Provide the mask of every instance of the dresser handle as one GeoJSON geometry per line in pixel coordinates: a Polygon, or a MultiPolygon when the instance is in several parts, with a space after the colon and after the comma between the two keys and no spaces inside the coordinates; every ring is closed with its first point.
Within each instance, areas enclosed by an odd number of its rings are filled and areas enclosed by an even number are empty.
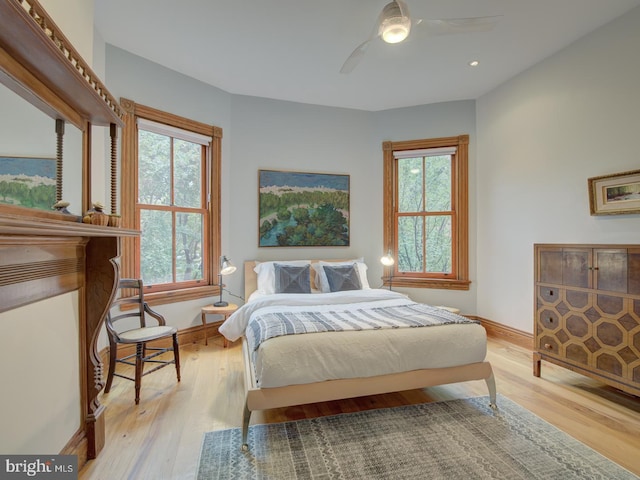
{"type": "Polygon", "coordinates": [[[546,343],[545,345],[544,343],[544,347],[548,350],[552,350],[552,348],[551,344],[546,343]]]}
{"type": "Polygon", "coordinates": [[[553,323],[553,318],[551,317],[549,317],[548,320],[549,323],[553,323]]]}

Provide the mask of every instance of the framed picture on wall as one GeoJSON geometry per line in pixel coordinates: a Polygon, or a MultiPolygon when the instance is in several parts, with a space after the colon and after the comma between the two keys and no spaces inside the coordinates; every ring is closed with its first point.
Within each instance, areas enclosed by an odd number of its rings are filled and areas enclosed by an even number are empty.
{"type": "Polygon", "coordinates": [[[259,247],[314,246],[349,246],[349,234],[350,176],[342,174],[315,173],[271,170],[258,170],[259,224],[259,247]]]}
{"type": "Polygon", "coordinates": [[[588,182],[590,206],[590,211],[591,215],[630,214],[640,213],[640,170],[635,170],[616,174],[589,178],[588,182]]]}
{"type": "Polygon", "coordinates": [[[23,157],[16,157],[0,156],[0,203],[18,206],[50,210],[56,202],[57,175],[55,158],[23,157]]]}

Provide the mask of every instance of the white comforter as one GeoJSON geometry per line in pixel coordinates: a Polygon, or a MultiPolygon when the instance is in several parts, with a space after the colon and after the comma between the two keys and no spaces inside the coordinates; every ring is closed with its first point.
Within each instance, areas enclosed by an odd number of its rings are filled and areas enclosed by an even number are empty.
{"type": "Polygon", "coordinates": [[[341,304],[350,304],[364,302],[379,302],[389,300],[407,300],[408,296],[394,291],[379,289],[365,289],[340,292],[326,293],[296,294],[272,294],[266,295],[256,292],[250,297],[248,302],[241,307],[222,324],[219,330],[228,340],[235,341],[244,335],[247,326],[250,318],[253,313],[263,308],[282,306],[315,306],[341,304]]]}
{"type": "MultiPolygon", "coordinates": [[[[427,368],[438,368],[456,366],[484,361],[486,353],[486,334],[484,328],[478,324],[454,324],[434,327],[332,332],[277,337],[262,343],[254,355],[255,387],[265,388],[316,382],[333,379],[366,377],[427,368]]],[[[355,309],[364,302],[374,302],[376,306],[392,305],[409,300],[405,295],[391,291],[379,289],[362,290],[321,294],[283,294],[252,296],[248,302],[226,320],[220,328],[220,332],[228,339],[233,341],[243,336],[251,315],[263,309],[269,310],[284,306],[316,306],[321,309],[337,304],[354,304],[355,309]]]]}

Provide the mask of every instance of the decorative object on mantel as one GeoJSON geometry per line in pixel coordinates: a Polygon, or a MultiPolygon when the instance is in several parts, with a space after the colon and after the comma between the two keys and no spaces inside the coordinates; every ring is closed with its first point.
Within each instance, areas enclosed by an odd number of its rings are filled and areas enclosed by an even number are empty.
{"type": "Polygon", "coordinates": [[[108,226],[113,227],[120,227],[121,225],[121,215],[117,214],[109,214],[108,226]]]}
{"type": "Polygon", "coordinates": [[[93,208],[88,211],[83,219],[83,223],[90,223],[94,225],[107,226],[109,222],[109,216],[103,212],[104,208],[103,204],[99,202],[93,202],[93,208]],[[87,222],[87,217],[90,219],[87,222]]]}
{"type": "MultiPolygon", "coordinates": [[[[117,214],[117,180],[118,176],[117,165],[117,131],[118,133],[117,125],[111,122],[110,127],[110,171],[111,199],[110,212],[112,216],[117,214]]],[[[114,219],[114,225],[111,225],[112,221],[110,219],[109,225],[112,226],[120,226],[120,220],[118,219],[116,224],[114,219]]],[[[118,218],[121,216],[117,215],[118,218]]]]}
{"type": "Polygon", "coordinates": [[[60,200],[53,205],[52,208],[53,209],[61,213],[67,214],[71,214],[67,207],[71,204],[69,202],[60,200]]]}
{"type": "Polygon", "coordinates": [[[94,212],[91,216],[91,224],[95,225],[106,226],[108,225],[109,221],[109,216],[101,212],[94,212]]]}
{"type": "Polygon", "coordinates": [[[634,170],[621,173],[589,178],[588,180],[590,211],[591,215],[633,214],[640,213],[640,170],[634,170]]]}
{"type": "Polygon", "coordinates": [[[56,199],[58,202],[62,200],[63,186],[63,144],[65,128],[65,121],[61,119],[55,119],[56,143],[56,199]]]}

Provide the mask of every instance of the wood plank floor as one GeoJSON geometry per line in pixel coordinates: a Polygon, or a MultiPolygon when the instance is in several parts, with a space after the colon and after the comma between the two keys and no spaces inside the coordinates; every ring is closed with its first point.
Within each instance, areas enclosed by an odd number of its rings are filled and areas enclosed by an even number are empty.
{"type": "MultiPolygon", "coordinates": [[[[182,381],[178,384],[172,366],[144,377],[140,405],[134,405],[133,383],[116,377],[111,392],[100,399],[106,406],[106,445],[98,459],[88,462],[78,477],[85,480],[138,479],[191,479],[195,477],[203,432],[240,426],[243,403],[243,386],[241,349],[239,341],[225,349],[221,337],[211,337],[208,347],[198,343],[181,345],[182,381]]],[[[498,392],[531,411],[555,426],[636,474],[640,476],[640,398],[628,395],[588,378],[544,362],[540,379],[532,375],[531,352],[501,339],[490,339],[488,356],[495,373],[498,392]]],[[[252,423],[265,423],[308,418],[323,415],[488,394],[483,380],[426,389],[256,412],[252,415],[252,423]]]]}

